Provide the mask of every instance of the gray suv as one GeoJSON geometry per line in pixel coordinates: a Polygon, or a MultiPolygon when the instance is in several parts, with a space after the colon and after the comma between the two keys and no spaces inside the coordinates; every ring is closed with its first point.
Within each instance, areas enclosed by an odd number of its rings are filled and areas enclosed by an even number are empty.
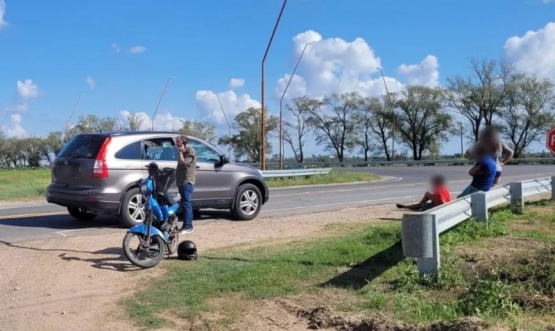
{"type": "MultiPolygon", "coordinates": [[[[144,199],[139,192],[136,181],[147,176],[147,163],[156,162],[162,168],[166,167],[175,168],[177,164],[177,151],[174,139],[180,134],[172,132],[148,132],[124,132],[100,134],[83,134],[76,136],[66,144],[53,163],[52,172],[52,183],[47,187],[46,198],[48,202],[67,207],[69,214],[77,220],[92,220],[99,214],[117,215],[123,224],[129,227],[142,223],[145,215],[142,206],[144,199]]],[[[269,199],[269,190],[261,173],[253,167],[232,162],[212,145],[194,137],[188,137],[190,145],[195,149],[197,156],[197,175],[195,188],[193,194],[193,207],[196,212],[202,208],[225,209],[230,210],[234,218],[240,220],[252,220],[257,216],[261,208],[269,199]]],[[[177,196],[177,188],[174,184],[168,193],[177,196]]]]}

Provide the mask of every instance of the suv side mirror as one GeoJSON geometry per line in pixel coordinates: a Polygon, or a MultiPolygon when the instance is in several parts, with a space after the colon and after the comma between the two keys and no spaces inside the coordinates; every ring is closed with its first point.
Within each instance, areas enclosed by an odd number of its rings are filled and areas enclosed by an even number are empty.
{"type": "Polygon", "coordinates": [[[229,158],[225,155],[220,155],[220,162],[221,164],[225,164],[229,163],[229,158]]]}

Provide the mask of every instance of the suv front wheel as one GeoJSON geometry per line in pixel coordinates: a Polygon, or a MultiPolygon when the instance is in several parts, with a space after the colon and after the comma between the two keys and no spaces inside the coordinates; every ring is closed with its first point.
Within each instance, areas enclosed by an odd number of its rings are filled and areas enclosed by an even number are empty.
{"type": "Polygon", "coordinates": [[[119,218],[121,223],[125,226],[129,228],[143,223],[145,219],[144,205],[146,201],[144,196],[140,192],[138,188],[132,188],[126,193],[122,203],[121,212],[119,218]]]}
{"type": "Polygon", "coordinates": [[[239,187],[235,199],[234,206],[231,210],[232,215],[235,219],[240,220],[251,220],[255,218],[260,211],[262,204],[262,195],[258,187],[252,184],[244,184],[239,187]]]}

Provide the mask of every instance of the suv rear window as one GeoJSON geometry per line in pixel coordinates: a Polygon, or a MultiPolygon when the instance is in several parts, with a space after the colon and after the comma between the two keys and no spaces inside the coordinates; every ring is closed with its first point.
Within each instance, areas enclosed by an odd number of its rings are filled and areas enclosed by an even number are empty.
{"type": "Polygon", "coordinates": [[[99,135],[80,135],[75,137],[68,143],[66,145],[59,154],[58,156],[62,157],[66,157],[73,156],[83,158],[91,159],[95,159],[107,136],[99,135]]]}

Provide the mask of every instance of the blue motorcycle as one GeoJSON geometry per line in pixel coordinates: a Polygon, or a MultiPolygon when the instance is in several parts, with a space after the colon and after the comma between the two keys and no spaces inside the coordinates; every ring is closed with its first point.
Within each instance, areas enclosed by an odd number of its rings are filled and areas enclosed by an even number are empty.
{"type": "Polygon", "coordinates": [[[175,182],[175,169],[167,168],[160,170],[157,163],[153,162],[147,165],[149,177],[143,179],[138,182],[140,191],[146,200],[144,207],[145,216],[143,224],[135,226],[129,229],[124,238],[123,243],[123,248],[126,258],[133,264],[142,268],[151,268],[155,266],[163,259],[166,252],[170,255],[176,253],[179,242],[178,216],[179,200],[174,196],[170,196],[167,191],[175,182]],[[132,243],[137,238],[138,243],[132,243]],[[136,250],[131,248],[136,246],[136,250]]]}

